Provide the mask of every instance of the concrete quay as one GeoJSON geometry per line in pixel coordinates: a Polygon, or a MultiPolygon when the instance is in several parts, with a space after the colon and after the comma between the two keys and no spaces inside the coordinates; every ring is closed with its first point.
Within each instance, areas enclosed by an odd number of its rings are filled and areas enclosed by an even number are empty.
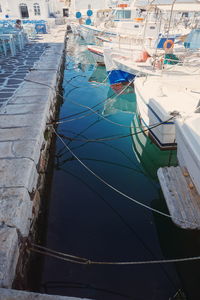
{"type": "Polygon", "coordinates": [[[33,300],[37,299],[38,300],[82,300],[88,300],[90,299],[69,297],[61,296],[57,296],[40,294],[28,292],[20,291],[8,289],[4,289],[0,288],[0,300],[33,300]]]}
{"type": "MultiPolygon", "coordinates": [[[[58,84],[60,80],[60,72],[64,58],[64,53],[66,30],[66,25],[63,25],[55,27],[50,34],[40,36],[36,42],[32,42],[21,52],[14,58],[9,57],[1,60],[0,77],[1,86],[0,93],[0,288],[11,288],[15,275],[18,261],[23,242],[29,234],[32,225],[37,216],[40,203],[40,195],[43,185],[48,158],[48,154],[51,136],[52,135],[51,128],[46,125],[54,118],[57,99],[58,84]]],[[[60,297],[43,298],[31,296],[26,297],[13,295],[12,291],[8,292],[11,296],[4,296],[6,290],[0,289],[0,299],[69,299],[60,297]]]]}

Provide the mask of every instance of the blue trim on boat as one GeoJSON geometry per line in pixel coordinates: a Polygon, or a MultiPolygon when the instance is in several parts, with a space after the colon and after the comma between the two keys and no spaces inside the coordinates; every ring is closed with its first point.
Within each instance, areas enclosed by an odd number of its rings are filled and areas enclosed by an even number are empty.
{"type": "Polygon", "coordinates": [[[138,91],[137,91],[140,96],[140,97],[143,102],[148,107],[158,120],[159,122],[165,125],[174,125],[174,122],[163,122],[162,118],[161,120],[160,118],[150,105],[148,104],[147,103],[141,95],[142,94],[138,91]]]}
{"type": "Polygon", "coordinates": [[[117,70],[107,71],[108,75],[109,81],[111,85],[119,83],[127,82],[132,81],[135,77],[135,75],[131,74],[130,73],[119,70],[117,70]]]}
{"type": "Polygon", "coordinates": [[[131,22],[133,20],[130,18],[128,19],[114,19],[115,22],[131,22]]]}

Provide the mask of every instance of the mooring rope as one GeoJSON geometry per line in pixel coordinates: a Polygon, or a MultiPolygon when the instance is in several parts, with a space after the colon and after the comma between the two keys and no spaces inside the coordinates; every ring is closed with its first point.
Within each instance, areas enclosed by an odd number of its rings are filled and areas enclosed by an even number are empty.
{"type": "MultiPolygon", "coordinates": [[[[150,131],[155,128],[160,126],[165,123],[171,121],[169,120],[173,120],[175,118],[174,116],[170,118],[169,119],[162,122],[157,123],[153,126],[151,126],[146,129],[142,129],[139,131],[125,135],[110,137],[92,139],[78,138],[71,137],[59,134],[62,137],[66,139],[77,141],[86,142],[97,142],[108,141],[112,141],[121,139],[126,138],[150,131]]],[[[133,126],[132,128],[134,128],[133,126]]],[[[53,125],[52,126],[53,128],[53,125]]]]}
{"type": "MultiPolygon", "coordinates": [[[[122,196],[130,200],[138,205],[143,207],[151,211],[168,218],[172,219],[172,216],[166,213],[162,212],[147,205],[138,201],[130,196],[129,196],[116,188],[106,181],[101,177],[93,171],[79,159],[76,155],[68,146],[65,142],[56,131],[52,126],[52,128],[53,130],[56,135],[61,141],[63,144],[76,160],[86,169],[94,176],[100,181],[113,190],[122,196]]],[[[188,225],[199,226],[200,226],[200,224],[188,221],[185,219],[180,219],[176,217],[173,218],[173,219],[183,223],[187,223],[188,225]]]]}
{"type": "Polygon", "coordinates": [[[123,266],[132,265],[142,265],[159,264],[176,263],[194,261],[200,260],[200,256],[192,257],[179,258],[167,259],[154,260],[138,261],[97,261],[77,256],[53,250],[49,248],[35,244],[31,244],[31,245],[28,249],[31,251],[47,256],[48,256],[62,260],[67,262],[84,265],[119,265],[123,266]]]}
{"type": "MultiPolygon", "coordinates": [[[[136,135],[138,134],[147,132],[172,120],[177,116],[173,116],[169,118],[169,119],[162,122],[156,123],[151,126],[150,126],[135,133],[133,133],[126,135],[120,136],[113,138],[108,138],[90,139],[77,139],[69,137],[66,138],[73,140],[86,141],[92,142],[99,141],[108,141],[120,139],[129,137],[130,136],[136,135]]],[[[91,108],[87,106],[85,106],[86,107],[94,113],[105,120],[116,125],[131,128],[137,128],[133,126],[128,126],[114,122],[104,117],[100,114],[99,114],[91,108]]],[[[34,81],[26,79],[24,79],[25,81],[35,83],[41,85],[46,86],[54,90],[56,88],[54,88],[47,84],[34,81]]],[[[51,126],[54,124],[59,124],[59,122],[53,122],[51,123],[47,123],[47,126],[51,126]]],[[[58,93],[59,96],[63,98],[63,96],[62,95],[58,93]]],[[[76,103],[79,105],[85,107],[83,105],[76,103]]],[[[132,82],[131,80],[131,82],[130,85],[132,82]]],[[[110,98],[106,99],[107,100],[110,98]]],[[[70,101],[72,102],[71,99],[70,101]]],[[[141,127],[136,127],[139,128],[141,127]]],[[[104,99],[103,101],[105,101],[104,99]]],[[[74,120],[76,120],[75,118],[74,120]]]]}

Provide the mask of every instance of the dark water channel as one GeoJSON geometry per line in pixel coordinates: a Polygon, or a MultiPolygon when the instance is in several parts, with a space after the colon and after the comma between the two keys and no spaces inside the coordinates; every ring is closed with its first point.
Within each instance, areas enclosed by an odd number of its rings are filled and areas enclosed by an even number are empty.
{"type": "MultiPolygon", "coordinates": [[[[195,232],[189,232],[178,229],[170,220],[136,204],[110,188],[87,170],[68,150],[61,140],[57,139],[54,163],[54,169],[50,191],[46,235],[42,244],[52,249],[98,261],[140,261],[175,258],[199,255],[200,243],[199,234],[195,232]]],[[[156,175],[157,168],[170,162],[175,163],[176,153],[159,151],[146,137],[143,133],[131,137],[130,125],[140,126],[135,115],[136,107],[134,91],[131,87],[127,88],[122,95],[116,95],[105,80],[106,76],[105,67],[95,66],[93,60],[82,41],[77,37],[71,35],[68,44],[65,75],[63,84],[64,90],[64,102],[61,108],[59,117],[64,122],[59,124],[57,130],[66,144],[84,164],[105,181],[117,189],[136,200],[158,210],[168,213],[156,175]]],[[[173,296],[181,287],[190,299],[200,299],[199,283],[200,279],[200,264],[196,262],[173,264],[118,266],[92,265],[82,265],[61,261],[51,257],[42,257],[42,263],[38,274],[35,278],[37,285],[34,289],[51,294],[55,294],[94,299],[115,300],[129,299],[140,300],[166,300],[173,296]]]]}

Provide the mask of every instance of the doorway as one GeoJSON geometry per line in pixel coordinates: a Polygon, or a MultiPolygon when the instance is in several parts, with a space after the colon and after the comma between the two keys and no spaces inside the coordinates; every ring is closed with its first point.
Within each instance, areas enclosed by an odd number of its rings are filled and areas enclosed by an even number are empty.
{"type": "Polygon", "coordinates": [[[69,17],[69,9],[68,8],[64,8],[63,11],[63,17],[69,17]]]}
{"type": "Polygon", "coordinates": [[[21,18],[29,18],[29,14],[27,5],[23,3],[22,4],[21,3],[19,7],[20,9],[21,18]]]}

